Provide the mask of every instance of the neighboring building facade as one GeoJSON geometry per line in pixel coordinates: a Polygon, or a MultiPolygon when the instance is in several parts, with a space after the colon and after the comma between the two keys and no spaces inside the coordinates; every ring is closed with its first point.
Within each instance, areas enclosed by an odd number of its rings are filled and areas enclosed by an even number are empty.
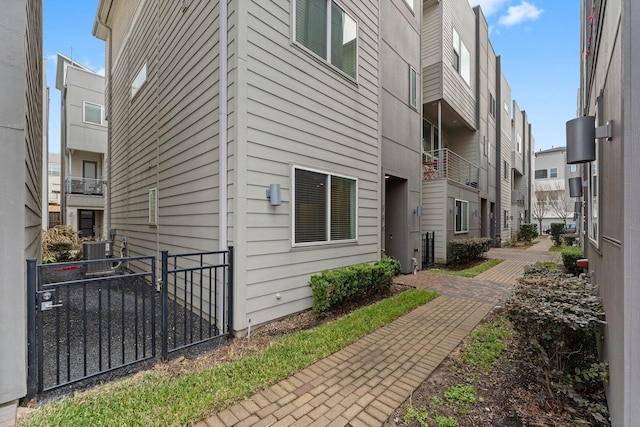
{"type": "Polygon", "coordinates": [[[107,125],[105,112],[104,77],[94,72],[61,54],[58,54],[56,81],[56,88],[61,92],[61,157],[62,194],[61,199],[63,224],[68,225],[82,237],[101,239],[106,238],[105,227],[106,222],[105,207],[105,168],[107,148],[107,125]]]}
{"type": "Polygon", "coordinates": [[[2,185],[3,212],[0,231],[4,244],[0,246],[0,269],[2,276],[0,283],[0,426],[13,426],[16,421],[17,400],[26,395],[27,361],[26,318],[26,258],[40,258],[41,241],[43,142],[43,95],[42,26],[42,5],[40,0],[4,2],[0,22],[0,132],[3,149],[0,158],[0,178],[2,185]]]}
{"type": "Polygon", "coordinates": [[[101,0],[93,33],[106,41],[107,89],[110,135],[110,228],[114,228],[117,243],[127,238],[128,255],[158,255],[161,248],[173,252],[217,250],[234,245],[235,265],[234,327],[237,331],[311,307],[310,276],[320,271],[379,259],[382,249],[399,258],[405,271],[409,271],[419,237],[419,224],[413,212],[420,200],[420,121],[418,89],[410,90],[419,80],[420,2],[407,0],[319,2],[293,0],[283,7],[271,2],[179,2],[160,0],[120,2],[101,0]],[[266,189],[273,188],[270,199],[264,196],[266,189]],[[388,238],[381,239],[383,226],[388,238]]]}
{"type": "Polygon", "coordinates": [[[636,426],[640,417],[640,276],[638,257],[640,253],[640,145],[637,140],[640,133],[640,50],[636,47],[640,36],[640,3],[634,0],[616,0],[608,1],[582,0],[581,5],[581,74],[578,116],[594,116],[596,127],[612,123],[611,138],[595,139],[595,160],[581,166],[583,181],[587,185],[583,188],[585,221],[584,249],[588,259],[591,281],[599,286],[606,317],[604,344],[600,357],[609,363],[609,381],[606,385],[607,399],[613,426],[636,426]]]}
{"type": "Polygon", "coordinates": [[[471,8],[466,0],[423,1],[422,48],[423,76],[423,181],[422,196],[423,214],[421,227],[423,232],[435,231],[435,263],[446,263],[448,243],[453,238],[490,237],[496,246],[508,242],[521,223],[529,220],[530,195],[527,186],[531,158],[524,154],[530,152],[533,139],[527,117],[512,101],[510,87],[501,70],[501,58],[495,54],[490,42],[488,25],[480,7],[471,8]],[[518,189],[524,194],[512,204],[512,194],[518,189]],[[512,140],[518,134],[521,138],[519,150],[512,140]]]}
{"type": "Polygon", "coordinates": [[[61,205],[62,200],[61,173],[61,158],[60,153],[48,153],[47,174],[47,197],[48,217],[48,228],[63,224],[62,223],[61,205]]]}
{"type": "Polygon", "coordinates": [[[534,189],[535,193],[534,220],[540,227],[539,218],[542,217],[542,227],[539,232],[549,228],[551,223],[558,223],[575,224],[575,202],[580,199],[570,197],[568,189],[567,180],[573,177],[579,177],[580,173],[577,165],[566,165],[566,146],[539,151],[535,153],[534,189]]]}

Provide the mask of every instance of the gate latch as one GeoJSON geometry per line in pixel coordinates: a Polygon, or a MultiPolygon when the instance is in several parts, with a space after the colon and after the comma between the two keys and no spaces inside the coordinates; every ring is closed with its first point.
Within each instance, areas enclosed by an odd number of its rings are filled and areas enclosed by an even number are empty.
{"type": "Polygon", "coordinates": [[[49,310],[56,308],[62,307],[62,304],[58,302],[58,290],[48,290],[46,291],[42,291],[38,292],[38,302],[40,306],[40,311],[44,311],[49,310]]]}

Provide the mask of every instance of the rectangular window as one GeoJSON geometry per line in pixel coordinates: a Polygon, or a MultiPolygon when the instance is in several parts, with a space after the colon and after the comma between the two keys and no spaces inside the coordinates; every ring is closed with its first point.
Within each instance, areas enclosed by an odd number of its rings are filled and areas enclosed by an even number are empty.
{"type": "Polygon", "coordinates": [[[573,173],[577,172],[577,166],[576,164],[572,164],[571,166],[570,164],[570,172],[573,173]]]}
{"type": "Polygon", "coordinates": [[[417,108],[417,71],[413,67],[409,67],[409,105],[414,108],[417,108]]]}
{"type": "Polygon", "coordinates": [[[137,74],[132,83],[131,88],[131,97],[133,98],[144,84],[146,82],[147,72],[147,66],[145,62],[137,74]]]}
{"type": "Polygon", "coordinates": [[[58,163],[49,163],[48,166],[48,175],[53,177],[58,176],[60,176],[60,164],[58,163]]]}
{"type": "Polygon", "coordinates": [[[505,229],[509,228],[509,212],[508,210],[504,210],[503,213],[503,228],[505,229]]]}
{"type": "Polygon", "coordinates": [[[105,118],[105,110],[103,105],[88,102],[84,101],[83,104],[83,121],[87,123],[98,124],[96,125],[106,126],[107,122],[105,118]]]}
{"type": "Polygon", "coordinates": [[[540,170],[535,170],[535,179],[544,179],[548,177],[547,174],[547,169],[538,169],[540,170]]]}
{"type": "Polygon", "coordinates": [[[295,0],[295,40],[310,51],[327,61],[352,78],[356,79],[357,69],[357,22],[353,19],[339,6],[331,0],[295,0]]]}
{"type": "Polygon", "coordinates": [[[471,63],[470,54],[464,43],[455,29],[453,29],[453,53],[452,64],[454,68],[462,77],[469,86],[471,81],[471,63]]]}
{"type": "Polygon", "coordinates": [[[550,178],[557,178],[558,176],[558,168],[550,168],[550,178]]]}
{"type": "Polygon", "coordinates": [[[148,197],[148,223],[152,225],[157,225],[157,188],[153,188],[149,190],[148,197]]]}
{"type": "Polygon", "coordinates": [[[505,180],[509,180],[510,174],[510,167],[509,163],[505,160],[503,160],[503,179],[505,180]]]}
{"type": "Polygon", "coordinates": [[[493,95],[493,94],[490,93],[489,106],[489,113],[494,119],[496,116],[496,100],[493,95]]]}
{"type": "Polygon", "coordinates": [[[455,233],[464,233],[468,232],[468,201],[465,201],[456,199],[454,211],[455,215],[455,233]]]}
{"type": "Polygon", "coordinates": [[[520,134],[518,133],[517,132],[516,139],[516,150],[518,153],[522,153],[522,139],[520,134]]]}
{"type": "Polygon", "coordinates": [[[294,231],[294,244],[325,243],[353,240],[357,238],[357,180],[353,178],[328,174],[316,171],[298,168],[294,168],[294,231]]]}

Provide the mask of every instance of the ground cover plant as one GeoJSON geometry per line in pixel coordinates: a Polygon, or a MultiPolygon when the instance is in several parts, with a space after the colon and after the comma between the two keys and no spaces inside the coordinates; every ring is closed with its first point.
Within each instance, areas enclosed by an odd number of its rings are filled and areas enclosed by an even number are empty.
{"type": "Polygon", "coordinates": [[[447,268],[441,269],[430,269],[429,271],[441,274],[462,276],[463,277],[474,277],[483,272],[486,271],[502,262],[503,260],[495,258],[492,259],[476,261],[476,262],[470,264],[476,264],[467,267],[467,265],[463,266],[457,265],[451,266],[447,268]]]}
{"type": "Polygon", "coordinates": [[[28,416],[24,421],[23,426],[64,425],[110,425],[149,426],[184,425],[201,419],[211,412],[224,408],[231,403],[248,396],[259,389],[274,383],[339,349],[437,296],[434,292],[413,289],[396,295],[360,309],[338,319],[309,330],[304,330],[268,339],[264,345],[237,357],[229,353],[221,359],[225,362],[199,368],[175,369],[165,366],[139,375],[42,406],[28,416]]]}

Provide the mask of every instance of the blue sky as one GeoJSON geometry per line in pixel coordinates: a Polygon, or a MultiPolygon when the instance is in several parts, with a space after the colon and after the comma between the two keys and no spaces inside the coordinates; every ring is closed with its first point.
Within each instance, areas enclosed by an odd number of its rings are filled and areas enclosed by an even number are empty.
{"type": "MultiPolygon", "coordinates": [[[[513,97],[521,108],[526,111],[533,128],[537,150],[565,145],[565,123],[576,116],[576,101],[579,82],[579,0],[468,0],[472,6],[481,5],[490,27],[490,38],[496,54],[501,56],[504,73],[511,88],[513,97]]],[[[63,7],[60,0],[44,0],[44,55],[47,59],[47,79],[50,89],[50,151],[59,152],[60,118],[60,92],[55,88],[56,56],[59,51],[98,73],[104,73],[104,43],[90,35],[99,0],[66,0],[63,7]]]]}

